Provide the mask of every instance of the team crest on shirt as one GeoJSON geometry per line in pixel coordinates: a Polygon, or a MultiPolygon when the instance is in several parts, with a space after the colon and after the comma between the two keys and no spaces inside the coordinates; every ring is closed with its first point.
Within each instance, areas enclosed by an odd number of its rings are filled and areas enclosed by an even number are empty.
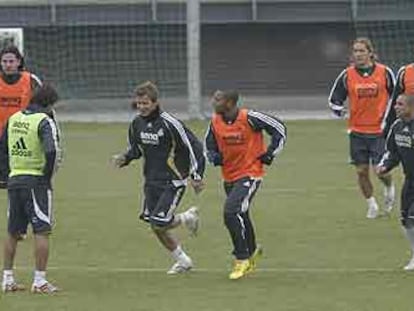
{"type": "Polygon", "coordinates": [[[19,97],[0,97],[0,106],[5,107],[21,107],[21,103],[22,99],[19,97]]]}
{"type": "Polygon", "coordinates": [[[413,144],[413,140],[411,136],[399,134],[395,134],[395,142],[398,147],[408,148],[412,148],[413,144]]]}
{"type": "Polygon", "coordinates": [[[156,133],[144,132],[140,132],[140,136],[142,143],[142,144],[159,145],[159,135],[156,133]]]}
{"type": "Polygon", "coordinates": [[[373,98],[377,97],[379,92],[379,88],[377,83],[359,83],[356,85],[356,89],[357,95],[359,99],[364,98],[373,98]]]}
{"type": "Polygon", "coordinates": [[[244,144],[245,141],[243,133],[239,132],[231,132],[223,135],[223,139],[227,145],[240,145],[244,144]]]}

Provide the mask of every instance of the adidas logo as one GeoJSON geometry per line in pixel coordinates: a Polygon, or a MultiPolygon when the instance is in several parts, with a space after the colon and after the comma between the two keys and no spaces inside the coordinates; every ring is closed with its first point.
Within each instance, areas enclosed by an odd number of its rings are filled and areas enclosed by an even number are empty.
{"type": "Polygon", "coordinates": [[[13,146],[14,149],[22,149],[27,150],[26,144],[25,143],[23,137],[19,137],[21,138],[19,139],[18,140],[13,146]]]}
{"type": "Polygon", "coordinates": [[[248,187],[252,186],[251,185],[249,181],[247,181],[243,183],[243,186],[248,187]]]}
{"type": "Polygon", "coordinates": [[[20,137],[13,146],[11,153],[12,156],[29,157],[33,156],[32,155],[32,151],[28,150],[27,146],[23,138],[24,137],[20,137]]]}
{"type": "Polygon", "coordinates": [[[409,128],[407,126],[403,128],[402,132],[406,132],[404,133],[409,132],[409,128]]]}

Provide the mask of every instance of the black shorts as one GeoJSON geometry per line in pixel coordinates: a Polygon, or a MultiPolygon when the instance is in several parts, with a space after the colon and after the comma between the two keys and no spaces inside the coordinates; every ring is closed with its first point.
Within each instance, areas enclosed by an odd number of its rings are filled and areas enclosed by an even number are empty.
{"type": "Polygon", "coordinates": [[[414,227],[414,180],[412,179],[405,179],[401,194],[401,222],[404,227],[414,227]]]}
{"type": "Polygon", "coordinates": [[[368,135],[356,133],[350,133],[349,137],[350,139],[350,163],[355,165],[364,164],[370,164],[375,165],[379,163],[382,157],[385,152],[385,139],[381,136],[368,135]]]}
{"type": "Polygon", "coordinates": [[[249,208],[251,202],[259,187],[261,183],[261,179],[245,177],[238,180],[234,182],[225,182],[224,185],[225,192],[227,196],[224,207],[224,213],[234,213],[238,214],[247,212],[249,208]]]}
{"type": "Polygon", "coordinates": [[[168,226],[174,219],[174,214],[182,198],[185,191],[185,185],[175,186],[171,183],[165,183],[155,184],[153,183],[144,185],[144,200],[140,217],[143,220],[157,226],[168,226]]]}
{"type": "Polygon", "coordinates": [[[25,234],[27,231],[27,227],[30,222],[34,233],[39,233],[50,232],[52,228],[52,192],[51,188],[39,186],[34,188],[26,188],[8,189],[8,232],[11,234],[25,234]]]}

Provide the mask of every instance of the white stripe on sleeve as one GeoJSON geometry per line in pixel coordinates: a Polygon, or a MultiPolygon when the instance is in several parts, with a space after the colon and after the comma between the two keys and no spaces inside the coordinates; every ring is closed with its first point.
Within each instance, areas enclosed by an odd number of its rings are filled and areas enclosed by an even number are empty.
{"type": "Polygon", "coordinates": [[[184,128],[180,122],[172,116],[166,112],[162,112],[161,115],[163,118],[173,125],[178,132],[182,140],[187,147],[189,151],[190,163],[190,174],[195,174],[197,173],[198,165],[197,160],[189,139],[186,133],[184,128]]]}

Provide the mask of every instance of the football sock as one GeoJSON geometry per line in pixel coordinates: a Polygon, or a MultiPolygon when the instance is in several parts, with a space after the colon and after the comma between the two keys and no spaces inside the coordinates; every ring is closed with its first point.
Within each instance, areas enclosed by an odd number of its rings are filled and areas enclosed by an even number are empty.
{"type": "Polygon", "coordinates": [[[393,183],[392,182],[390,186],[386,186],[384,187],[387,195],[389,196],[393,196],[395,193],[395,187],[393,183]]]}
{"type": "Polygon", "coordinates": [[[184,213],[181,213],[175,216],[180,220],[181,225],[182,224],[184,224],[190,216],[187,212],[182,212],[184,213]]]}
{"type": "Polygon", "coordinates": [[[182,249],[180,245],[179,244],[175,250],[171,252],[171,254],[174,260],[181,263],[187,263],[185,264],[191,263],[191,259],[182,249]]]}
{"type": "Polygon", "coordinates": [[[3,282],[6,283],[10,283],[14,282],[14,277],[13,270],[3,270],[3,282]]]}
{"type": "Polygon", "coordinates": [[[41,271],[35,270],[34,275],[34,284],[38,286],[40,286],[47,282],[46,279],[46,273],[45,271],[41,271]]]}
{"type": "Polygon", "coordinates": [[[377,206],[377,201],[376,203],[375,197],[371,196],[370,198],[366,199],[367,202],[369,207],[373,206],[377,206]]]}

